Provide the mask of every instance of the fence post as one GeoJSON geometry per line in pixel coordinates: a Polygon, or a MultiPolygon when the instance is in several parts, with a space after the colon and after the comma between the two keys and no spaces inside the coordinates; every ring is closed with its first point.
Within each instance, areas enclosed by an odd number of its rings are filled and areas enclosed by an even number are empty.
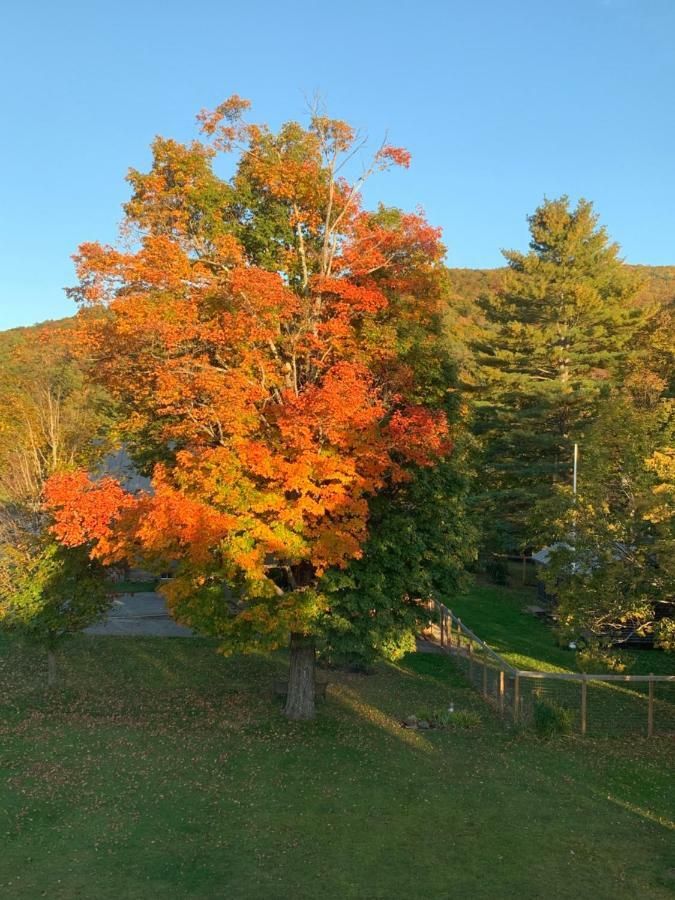
{"type": "Polygon", "coordinates": [[[442,649],[444,645],[445,625],[445,611],[442,605],[439,607],[440,629],[440,645],[442,649]]]}
{"type": "Polygon", "coordinates": [[[468,646],[469,668],[469,680],[473,683],[473,641],[469,636],[468,641],[468,646]]]}
{"type": "Polygon", "coordinates": [[[654,727],[654,688],[653,673],[650,673],[650,679],[648,683],[648,723],[647,734],[650,739],[653,735],[654,727]]]}
{"type": "Polygon", "coordinates": [[[519,672],[516,672],[514,680],[514,721],[519,718],[520,692],[520,676],[519,672]]]}
{"type": "Polygon", "coordinates": [[[583,674],[581,684],[581,734],[585,736],[587,729],[587,676],[583,674]]]}
{"type": "Polygon", "coordinates": [[[500,713],[503,717],[504,711],[505,684],[504,669],[500,667],[499,674],[499,699],[500,713]]]}
{"type": "Polygon", "coordinates": [[[462,626],[461,619],[458,619],[457,632],[457,649],[461,652],[461,646],[462,626]]]}

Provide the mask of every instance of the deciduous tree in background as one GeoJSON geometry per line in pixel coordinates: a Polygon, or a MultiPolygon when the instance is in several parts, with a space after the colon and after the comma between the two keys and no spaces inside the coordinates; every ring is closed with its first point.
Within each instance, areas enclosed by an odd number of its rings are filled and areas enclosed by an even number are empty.
{"type": "Polygon", "coordinates": [[[107,400],[98,388],[86,383],[81,369],[68,348],[68,337],[55,327],[43,329],[35,342],[19,342],[6,365],[0,395],[0,626],[29,638],[47,650],[49,683],[53,685],[56,675],[56,650],[63,639],[95,621],[107,609],[109,601],[100,563],[90,559],[84,549],[59,546],[50,531],[51,520],[43,508],[42,494],[45,483],[52,474],[79,466],[96,467],[106,448],[103,429],[108,417],[107,400]]]}
{"type": "Polygon", "coordinates": [[[672,401],[653,396],[646,402],[643,383],[637,398],[628,390],[614,393],[600,404],[598,415],[584,440],[577,496],[573,496],[569,485],[559,485],[549,498],[539,504],[535,513],[538,534],[554,548],[544,576],[549,590],[557,599],[557,610],[563,629],[575,636],[584,634],[601,643],[616,633],[653,635],[657,644],[668,649],[675,647],[673,609],[675,598],[675,570],[673,552],[673,496],[675,492],[672,401]]]}
{"type": "Polygon", "coordinates": [[[94,483],[82,472],[53,477],[47,491],[59,538],[67,547],[94,541],[94,557],[109,563],[124,557],[176,567],[166,594],[177,617],[199,630],[221,636],[225,652],[277,646],[291,637],[291,664],[286,714],[296,719],[313,716],[315,643],[332,605],[322,579],[360,557],[367,537],[370,499],[385,490],[391,491],[449,455],[451,444],[440,319],[442,244],[423,216],[382,207],[371,213],[361,207],[360,189],[371,173],[410,163],[407,151],[383,144],[355,182],[345,176],[360,144],[350,126],[315,112],[307,128],[291,121],[276,133],[243,120],[248,103],[234,97],[200,119],[204,140],[185,145],[158,137],[149,173],[130,172],[133,195],[126,207],[128,232],[138,243],[128,252],[95,244],[82,245],[76,261],[81,284],[72,292],[84,306],[78,337],[91,362],[91,373],[110,391],[124,413],[120,433],[153,473],[153,493],[131,497],[109,478],[94,483]],[[226,183],[212,171],[215,155],[238,149],[236,176],[226,183]]]}

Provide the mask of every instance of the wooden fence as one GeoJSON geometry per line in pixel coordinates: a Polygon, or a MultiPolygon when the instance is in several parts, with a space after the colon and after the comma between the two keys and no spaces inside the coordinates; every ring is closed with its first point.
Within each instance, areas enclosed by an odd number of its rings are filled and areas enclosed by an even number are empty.
{"type": "Polygon", "coordinates": [[[573,728],[583,735],[590,733],[601,735],[641,734],[651,737],[656,734],[675,734],[675,675],[635,675],[568,673],[523,670],[515,668],[483,641],[442,603],[432,599],[429,604],[431,635],[443,651],[451,654],[459,668],[483,697],[503,715],[520,724],[531,723],[541,705],[567,710],[573,728]]]}

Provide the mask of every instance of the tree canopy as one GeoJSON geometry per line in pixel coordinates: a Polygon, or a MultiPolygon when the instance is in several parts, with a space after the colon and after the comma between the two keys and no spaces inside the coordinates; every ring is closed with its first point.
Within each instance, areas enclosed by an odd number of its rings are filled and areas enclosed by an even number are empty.
{"type": "MultiPolygon", "coordinates": [[[[92,481],[83,470],[53,476],[46,490],[60,540],[69,547],[93,541],[93,556],[109,564],[123,557],[175,566],[167,597],[182,621],[222,637],[227,650],[278,646],[289,633],[314,639],[329,602],[319,583],[325,573],[360,558],[367,535],[370,499],[379,492],[410,480],[415,470],[436,464],[451,452],[452,438],[446,410],[448,387],[441,324],[441,262],[444,252],[439,233],[419,214],[381,207],[372,212],[361,208],[360,189],[367,178],[394,165],[408,167],[411,156],[401,148],[382,144],[356,180],[348,181],[345,167],[361,146],[351,127],[315,111],[306,127],[290,121],[277,132],[245,120],[248,103],[234,96],[213,111],[199,114],[203,139],[186,145],[159,138],[153,144],[153,163],[149,173],[130,172],[133,196],[126,206],[126,229],[137,241],[131,250],[84,243],[76,258],[80,284],[71,292],[84,306],[76,339],[91,363],[91,375],[111,393],[121,412],[119,432],[152,470],[153,491],[132,496],[110,477],[92,481]],[[212,170],[215,155],[232,150],[238,153],[235,177],[224,183],[212,170]]],[[[288,714],[311,715],[312,709],[295,706],[290,687],[288,714]]]]}
{"type": "Polygon", "coordinates": [[[172,574],[164,589],[175,617],[201,632],[219,636],[223,653],[277,647],[292,639],[288,715],[311,716],[314,653],[363,664],[378,655],[396,657],[411,645],[421,612],[418,596],[451,596],[464,586],[478,543],[489,553],[523,552],[548,540],[560,550],[552,567],[561,617],[568,627],[592,631],[627,623],[671,646],[672,438],[674,268],[627,266],[587,200],[547,199],[529,216],[530,250],[505,252],[506,268],[482,271],[446,269],[441,234],[419,212],[362,204],[362,187],[373,175],[411,164],[407,150],[384,143],[373,154],[349,125],[313,109],[306,123],[286,122],[276,131],[248,119],[249,103],[235,96],[198,116],[200,136],[188,143],[157,136],[148,171],[131,170],[120,244],[83,243],[75,257],[79,283],[68,292],[81,306],[75,322],[0,335],[0,400],[0,591],[3,621],[37,635],[67,633],[101,612],[94,585],[105,567],[121,561],[172,574]],[[100,457],[111,444],[121,445],[153,487],[136,491],[100,471],[100,457]],[[580,492],[575,501],[570,486],[574,443],[581,445],[580,492]],[[75,573],[92,587],[90,608],[74,586],[75,573]],[[234,156],[233,176],[220,177],[222,154],[234,156]]]}
{"type": "Polygon", "coordinates": [[[575,496],[568,485],[560,485],[536,510],[537,531],[552,547],[551,561],[544,574],[546,584],[557,600],[557,611],[564,631],[576,637],[582,634],[599,643],[635,636],[654,636],[656,645],[672,649],[675,645],[675,571],[673,549],[675,470],[673,407],[669,399],[652,400],[648,405],[627,390],[615,393],[603,401],[584,443],[578,492],[575,496]]]}

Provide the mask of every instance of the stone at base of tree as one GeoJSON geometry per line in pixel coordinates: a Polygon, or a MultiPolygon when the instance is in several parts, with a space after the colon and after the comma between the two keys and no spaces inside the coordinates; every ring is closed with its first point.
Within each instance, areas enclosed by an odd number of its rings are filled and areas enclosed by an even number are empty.
{"type": "MultiPolygon", "coordinates": [[[[326,680],[319,680],[317,679],[315,683],[315,698],[325,699],[327,688],[330,682],[326,680]]],[[[287,680],[279,680],[274,683],[274,694],[281,697],[286,697],[288,692],[288,684],[287,680]]]]}
{"type": "Polygon", "coordinates": [[[419,720],[417,723],[417,727],[420,729],[425,730],[429,729],[431,727],[429,722],[425,720],[419,720]]]}
{"type": "Polygon", "coordinates": [[[410,728],[416,728],[418,724],[417,716],[411,715],[405,719],[403,723],[405,727],[410,728]]]}

